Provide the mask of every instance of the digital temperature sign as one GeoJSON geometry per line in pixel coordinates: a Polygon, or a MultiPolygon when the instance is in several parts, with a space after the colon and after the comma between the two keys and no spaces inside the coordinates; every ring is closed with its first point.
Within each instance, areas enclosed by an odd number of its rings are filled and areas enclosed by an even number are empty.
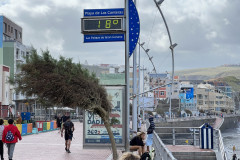
{"type": "Polygon", "coordinates": [[[123,31],[123,18],[102,18],[92,19],[86,18],[88,19],[82,19],[82,32],[110,32],[119,31],[123,31]]]}

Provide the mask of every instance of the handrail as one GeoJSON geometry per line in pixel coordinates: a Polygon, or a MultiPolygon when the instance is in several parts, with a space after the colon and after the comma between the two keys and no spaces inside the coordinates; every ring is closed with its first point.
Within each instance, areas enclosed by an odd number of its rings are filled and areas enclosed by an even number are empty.
{"type": "Polygon", "coordinates": [[[216,129],[218,132],[219,136],[219,140],[218,149],[219,149],[221,154],[222,160],[227,160],[227,153],[224,146],[223,139],[221,133],[222,132],[218,129],[216,129]]]}
{"type": "Polygon", "coordinates": [[[153,146],[155,149],[155,159],[162,160],[177,160],[172,154],[172,152],[168,150],[168,149],[164,144],[160,138],[156,133],[154,130],[153,135],[153,146]]]}
{"type": "Polygon", "coordinates": [[[172,138],[168,139],[164,139],[164,138],[161,140],[171,140],[173,145],[176,145],[176,142],[179,142],[185,140],[183,141],[187,140],[191,140],[193,141],[193,145],[196,146],[198,146],[196,145],[200,143],[196,143],[200,141],[200,127],[155,127],[155,129],[167,129],[172,130],[171,133],[169,132],[156,133],[159,135],[163,135],[168,134],[172,135],[172,138]],[[182,132],[177,132],[175,131],[179,129],[185,129],[189,130],[192,129],[192,132],[188,133],[182,132]],[[182,139],[184,138],[178,137],[177,139],[176,135],[188,135],[186,136],[192,135],[192,138],[182,139]]]}
{"type": "Polygon", "coordinates": [[[162,129],[199,129],[199,127],[155,127],[157,130],[157,128],[162,129]]]}
{"type": "MultiPolygon", "coordinates": [[[[172,152],[168,150],[168,149],[162,141],[158,135],[154,130],[153,132],[153,146],[155,150],[155,154],[154,159],[161,160],[177,160],[172,154],[172,152]]],[[[147,128],[148,126],[149,128],[149,124],[150,125],[148,121],[146,121],[147,128]]]]}

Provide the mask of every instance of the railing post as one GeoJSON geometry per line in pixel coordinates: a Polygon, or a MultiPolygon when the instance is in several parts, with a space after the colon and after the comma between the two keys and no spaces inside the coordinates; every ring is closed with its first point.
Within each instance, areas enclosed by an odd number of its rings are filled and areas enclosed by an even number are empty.
{"type": "Polygon", "coordinates": [[[175,145],[175,129],[174,127],[172,131],[173,141],[173,145],[175,145]]]}
{"type": "Polygon", "coordinates": [[[196,146],[196,139],[195,128],[193,128],[193,145],[196,146]]]}

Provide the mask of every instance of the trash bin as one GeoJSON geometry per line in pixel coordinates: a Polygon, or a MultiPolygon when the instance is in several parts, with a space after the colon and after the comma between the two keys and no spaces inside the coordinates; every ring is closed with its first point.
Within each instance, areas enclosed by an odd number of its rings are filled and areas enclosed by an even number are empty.
{"type": "Polygon", "coordinates": [[[32,123],[28,123],[27,126],[27,134],[31,134],[32,132],[32,123]]]}
{"type": "Polygon", "coordinates": [[[50,122],[47,122],[47,130],[50,130],[50,122]]]}
{"type": "Polygon", "coordinates": [[[22,124],[22,135],[26,135],[27,133],[27,124],[22,124]]]}
{"type": "Polygon", "coordinates": [[[37,121],[36,124],[36,126],[38,130],[38,132],[42,132],[43,130],[43,122],[41,121],[37,121]]]}
{"type": "Polygon", "coordinates": [[[21,135],[22,133],[22,124],[16,124],[16,126],[18,129],[21,135]]]}
{"type": "Polygon", "coordinates": [[[53,130],[54,128],[54,122],[50,122],[50,130],[53,130]]]}
{"type": "Polygon", "coordinates": [[[203,124],[200,128],[200,148],[203,149],[213,149],[213,128],[207,123],[203,124]]]}
{"type": "Polygon", "coordinates": [[[43,122],[43,131],[47,131],[47,122],[43,122]]]}

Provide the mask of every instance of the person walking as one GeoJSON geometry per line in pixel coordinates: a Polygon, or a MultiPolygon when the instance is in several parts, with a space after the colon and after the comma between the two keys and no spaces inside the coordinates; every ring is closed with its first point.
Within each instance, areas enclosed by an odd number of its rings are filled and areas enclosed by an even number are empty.
{"type": "Polygon", "coordinates": [[[152,147],[153,139],[153,132],[155,128],[154,119],[152,115],[149,117],[149,121],[150,125],[148,129],[147,130],[147,137],[146,144],[148,153],[150,150],[151,149],[149,149],[151,145],[152,147]]]}
{"type": "Polygon", "coordinates": [[[141,126],[142,124],[141,120],[142,122],[141,116],[139,115],[137,120],[138,124],[138,132],[142,131],[141,130],[141,126]]]}
{"type": "Polygon", "coordinates": [[[59,114],[56,119],[57,123],[57,126],[59,130],[59,134],[61,131],[61,125],[62,123],[60,114],[59,114]]]}
{"type": "Polygon", "coordinates": [[[66,152],[71,153],[70,151],[70,147],[73,136],[73,133],[75,129],[74,126],[74,125],[71,121],[69,116],[67,120],[65,123],[64,122],[61,132],[61,137],[63,137],[63,132],[65,129],[65,148],[66,152]]]}
{"type": "Polygon", "coordinates": [[[3,131],[2,138],[2,142],[5,143],[6,143],[8,150],[8,154],[9,160],[12,160],[14,150],[15,146],[18,141],[19,140],[17,139],[22,140],[21,134],[20,133],[17,127],[13,125],[14,120],[13,119],[9,119],[8,121],[9,125],[5,126],[4,130],[3,131]]]}
{"type": "Polygon", "coordinates": [[[4,160],[3,155],[4,151],[3,153],[4,150],[2,149],[4,149],[2,140],[2,136],[4,128],[4,124],[3,126],[4,122],[4,120],[2,119],[0,119],[0,152],[1,160],[4,160]]]}

